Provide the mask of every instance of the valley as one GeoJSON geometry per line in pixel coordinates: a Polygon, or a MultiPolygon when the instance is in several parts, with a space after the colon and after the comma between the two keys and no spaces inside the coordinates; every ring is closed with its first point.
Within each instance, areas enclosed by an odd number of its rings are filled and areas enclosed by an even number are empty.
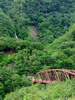
{"type": "Polygon", "coordinates": [[[73,0],[0,0],[0,100],[75,100],[75,72],[74,74],[75,68],[75,1],[73,0]],[[32,83],[37,83],[35,84],[32,83]]]}

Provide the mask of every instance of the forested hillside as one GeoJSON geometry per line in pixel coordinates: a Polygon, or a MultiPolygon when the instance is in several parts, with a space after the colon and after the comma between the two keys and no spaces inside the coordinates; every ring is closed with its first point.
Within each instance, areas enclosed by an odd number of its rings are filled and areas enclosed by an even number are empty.
{"type": "Polygon", "coordinates": [[[70,26],[71,25],[75,22],[75,4],[74,0],[0,0],[0,36],[9,36],[14,37],[15,32],[16,32],[19,38],[23,39],[27,39],[27,36],[29,39],[29,26],[36,26],[39,32],[40,40],[45,44],[53,42],[53,40],[66,32],[70,26]]]}
{"type": "MultiPolygon", "coordinates": [[[[3,98],[5,94],[9,93],[10,92],[14,91],[21,88],[22,87],[30,86],[31,84],[31,80],[26,77],[29,74],[33,75],[42,70],[48,69],[52,69],[56,68],[57,69],[70,69],[75,70],[75,25],[73,25],[66,34],[65,34],[57,39],[51,44],[50,44],[47,46],[42,45],[40,42],[31,42],[23,40],[11,38],[0,38],[0,82],[1,96],[0,98],[3,98]]],[[[4,99],[7,100],[11,100],[10,97],[6,97],[10,99],[4,99]]],[[[32,94],[31,92],[30,96],[32,94]]],[[[25,99],[28,100],[30,99],[25,99]]],[[[65,91],[67,91],[66,89],[65,91]]],[[[18,95],[20,95],[19,93],[18,95]]],[[[70,97],[72,97],[71,95],[70,97]]],[[[13,98],[15,97],[11,97],[13,98]]],[[[16,99],[12,99],[14,100],[16,99]]],[[[52,100],[54,100],[53,98],[52,100]]],[[[58,87],[57,88],[58,90],[58,87]]],[[[75,91],[74,92],[75,94],[75,91]]],[[[16,92],[15,93],[16,95],[16,92]]]]}
{"type": "Polygon", "coordinates": [[[54,66],[52,65],[54,68],[59,68],[57,67],[61,68],[70,69],[68,68],[73,69],[75,70],[75,23],[69,30],[67,33],[57,39],[51,44],[50,44],[46,47],[46,51],[47,49],[48,51],[51,55],[51,56],[54,60],[55,61],[54,66]]]}
{"type": "Polygon", "coordinates": [[[0,0],[0,100],[75,100],[75,79],[62,82],[57,82],[57,84],[42,84],[38,83],[34,85],[32,82],[34,75],[41,71],[49,69],[66,69],[75,70],[75,1],[73,0],[0,0]]]}

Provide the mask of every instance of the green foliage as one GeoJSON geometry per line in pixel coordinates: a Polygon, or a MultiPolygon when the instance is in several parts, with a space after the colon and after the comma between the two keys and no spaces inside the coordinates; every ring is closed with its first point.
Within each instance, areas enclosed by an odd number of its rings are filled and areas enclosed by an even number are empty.
{"type": "Polygon", "coordinates": [[[4,56],[1,56],[0,61],[0,66],[6,66],[11,63],[14,63],[15,57],[14,55],[8,55],[10,56],[6,55],[2,55],[4,56]]]}
{"type": "Polygon", "coordinates": [[[6,50],[11,51],[13,51],[18,52],[14,55],[3,55],[3,53],[0,54],[1,55],[0,58],[0,62],[1,60],[0,66],[4,66],[4,65],[6,66],[11,63],[13,62],[14,64],[14,68],[17,72],[20,75],[32,73],[34,74],[40,71],[41,70],[53,68],[57,68],[72,69],[74,70],[75,69],[74,65],[75,67],[75,61],[74,57],[75,57],[74,35],[74,29],[75,31],[74,27],[75,25],[73,25],[72,28],[70,28],[69,32],[68,32],[64,35],[57,39],[51,44],[45,47],[47,48],[44,51],[44,46],[39,42],[30,42],[17,39],[18,40],[9,38],[5,39],[7,38],[1,38],[0,42],[1,44],[1,50],[8,51],[6,50]],[[6,46],[3,46],[4,45],[6,46]]]}
{"type": "Polygon", "coordinates": [[[30,42],[32,41],[18,39],[12,38],[8,38],[0,37],[0,51],[13,51],[17,52],[19,50],[23,50],[21,49],[27,48],[34,49],[35,48],[36,49],[43,50],[44,47],[42,46],[44,45],[39,42],[32,42],[34,41],[30,42]]]}
{"type": "Polygon", "coordinates": [[[10,36],[13,37],[15,32],[14,22],[9,18],[11,17],[8,17],[5,13],[1,12],[0,13],[0,36],[5,36],[6,37],[10,36]]]}
{"type": "Polygon", "coordinates": [[[12,80],[11,85],[11,89],[14,91],[17,89],[21,88],[23,86],[30,86],[31,84],[31,82],[25,75],[21,76],[17,74],[13,74],[15,75],[12,75],[11,80],[12,80]]]}
{"type": "Polygon", "coordinates": [[[74,6],[75,4],[74,0],[59,0],[61,1],[57,0],[11,0],[13,1],[7,0],[1,0],[0,5],[1,9],[0,10],[1,11],[0,14],[0,36],[9,36],[13,37],[15,32],[17,33],[18,37],[22,39],[27,39],[25,38],[29,37],[29,27],[36,26],[39,31],[40,40],[46,45],[46,44],[51,43],[52,43],[54,39],[60,36],[66,32],[72,23],[75,23],[75,17],[74,19],[75,14],[75,10],[74,6]]]}
{"type": "Polygon", "coordinates": [[[19,39],[11,38],[7,38],[1,37],[0,40],[0,51],[13,51],[17,52],[15,51],[20,50],[24,48],[29,48],[30,47],[30,43],[28,41],[24,41],[19,39]]]}
{"type": "Polygon", "coordinates": [[[5,94],[16,90],[24,86],[27,87],[25,86],[30,86],[31,84],[31,80],[26,77],[25,75],[21,76],[17,74],[13,67],[11,68],[2,67],[2,69],[0,66],[0,98],[4,98],[4,96],[5,94]]]}
{"type": "Polygon", "coordinates": [[[75,33],[75,25],[73,25],[67,33],[57,39],[51,44],[49,44],[46,48],[51,55],[51,57],[54,59],[55,63],[50,67],[53,68],[61,68],[70,69],[74,69],[75,71],[75,66],[74,68],[75,64],[75,58],[74,60],[75,54],[75,43],[74,39],[75,33]]]}
{"type": "Polygon", "coordinates": [[[0,81],[0,99],[2,99],[5,93],[4,90],[4,86],[0,81]]]}
{"type": "Polygon", "coordinates": [[[18,73],[22,75],[22,74],[26,73],[24,74],[33,73],[34,74],[42,69],[42,66],[47,65],[49,65],[49,61],[50,61],[52,65],[53,61],[51,58],[51,56],[50,58],[47,52],[35,49],[30,50],[32,49],[28,50],[30,49],[25,49],[20,51],[17,53],[16,59],[16,63],[15,67],[18,73]]]}
{"type": "Polygon", "coordinates": [[[71,80],[73,81],[62,82],[64,83],[61,82],[61,83],[57,85],[53,84],[49,84],[45,86],[46,85],[39,84],[33,85],[29,87],[23,88],[18,91],[16,91],[12,93],[9,95],[10,94],[6,95],[6,96],[4,100],[16,100],[14,99],[21,100],[70,100],[68,99],[75,96],[75,80],[71,80]]]}
{"type": "Polygon", "coordinates": [[[75,70],[75,25],[72,26],[68,32],[68,30],[70,26],[74,23],[75,23],[75,4],[74,0],[1,0],[0,3],[0,99],[1,99],[8,100],[68,100],[75,99],[75,80],[64,82],[66,83],[61,83],[58,85],[51,84],[46,86],[39,84],[33,85],[31,86],[31,80],[26,77],[25,75],[30,74],[35,74],[40,71],[43,70],[54,68],[58,68],[71,69],[75,70]],[[14,37],[15,33],[15,31],[19,39],[11,38],[9,37],[14,37]],[[25,87],[27,88],[20,89],[21,87],[25,87]],[[35,37],[39,37],[38,41],[35,37]],[[14,92],[10,94],[9,95],[10,92],[14,92]],[[5,99],[4,98],[5,94],[6,95],[5,99]],[[40,44],[39,40],[40,41],[42,42],[40,44]],[[45,45],[43,47],[42,43],[43,44],[45,45]],[[30,86],[31,87],[28,87],[26,86],[30,86]]]}

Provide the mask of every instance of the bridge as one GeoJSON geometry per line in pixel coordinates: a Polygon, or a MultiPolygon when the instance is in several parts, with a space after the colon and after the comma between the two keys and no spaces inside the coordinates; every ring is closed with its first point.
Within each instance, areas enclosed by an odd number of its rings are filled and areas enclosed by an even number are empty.
{"type": "Polygon", "coordinates": [[[59,69],[47,69],[49,70],[45,70],[37,73],[34,77],[33,84],[36,83],[40,82],[41,83],[45,84],[50,83],[56,83],[62,81],[70,80],[74,78],[75,78],[75,70],[59,69]]]}

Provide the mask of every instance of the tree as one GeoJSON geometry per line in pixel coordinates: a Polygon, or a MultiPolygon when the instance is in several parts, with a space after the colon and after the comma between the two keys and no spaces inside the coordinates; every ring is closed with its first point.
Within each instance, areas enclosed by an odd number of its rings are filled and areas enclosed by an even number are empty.
{"type": "Polygon", "coordinates": [[[14,37],[15,30],[14,23],[7,15],[2,12],[0,12],[0,36],[3,36],[8,37],[9,36],[14,37]]]}

